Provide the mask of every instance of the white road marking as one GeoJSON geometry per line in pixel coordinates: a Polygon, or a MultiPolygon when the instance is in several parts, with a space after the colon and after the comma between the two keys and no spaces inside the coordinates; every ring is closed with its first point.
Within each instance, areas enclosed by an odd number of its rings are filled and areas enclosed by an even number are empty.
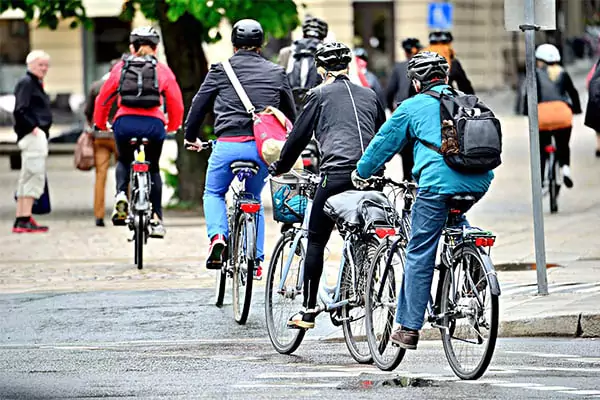
{"type": "Polygon", "coordinates": [[[520,370],[533,371],[540,371],[545,372],[549,371],[570,372],[581,372],[596,373],[600,373],[600,368],[587,368],[565,367],[532,367],[524,366],[519,368],[520,370]]]}
{"type": "Polygon", "coordinates": [[[568,354],[550,353],[531,352],[521,351],[504,351],[504,353],[515,354],[522,354],[539,357],[544,358],[579,358],[583,356],[577,355],[568,354]]]}
{"type": "Polygon", "coordinates": [[[541,386],[539,387],[531,387],[530,389],[542,391],[556,391],[573,390],[577,390],[576,388],[560,386],[541,386]]]}
{"type": "Polygon", "coordinates": [[[460,380],[457,382],[468,384],[494,384],[505,383],[508,381],[493,379],[482,379],[478,380],[460,380]]]}
{"type": "Polygon", "coordinates": [[[600,395],[600,390],[575,390],[573,391],[559,391],[559,393],[575,394],[580,395],[600,395]]]}
{"type": "Polygon", "coordinates": [[[298,382],[280,383],[262,383],[252,382],[248,383],[235,384],[231,387],[238,388],[242,388],[246,389],[253,388],[293,388],[301,391],[305,389],[316,388],[337,388],[341,382],[323,383],[309,383],[303,382],[300,385],[298,382]]]}
{"type": "Polygon", "coordinates": [[[256,375],[256,378],[261,379],[278,379],[293,378],[297,379],[312,378],[334,378],[355,377],[360,375],[360,373],[341,372],[329,371],[307,371],[305,372],[290,372],[268,373],[263,373],[256,375]]]}
{"type": "Polygon", "coordinates": [[[507,383],[496,383],[491,385],[494,386],[502,387],[517,388],[527,388],[527,389],[535,387],[544,386],[540,384],[531,383],[519,382],[509,382],[507,383]]]}

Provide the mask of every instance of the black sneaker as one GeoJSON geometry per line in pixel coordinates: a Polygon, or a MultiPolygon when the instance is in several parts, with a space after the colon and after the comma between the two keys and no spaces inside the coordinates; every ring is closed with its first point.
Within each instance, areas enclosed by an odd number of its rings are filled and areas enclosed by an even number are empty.
{"type": "Polygon", "coordinates": [[[95,225],[98,227],[105,227],[105,224],[103,219],[101,218],[97,218],[95,222],[95,225]]]}
{"type": "Polygon", "coordinates": [[[316,310],[302,310],[295,314],[289,319],[287,323],[287,327],[291,329],[310,329],[314,328],[315,324],[315,319],[317,314],[316,310]]]}

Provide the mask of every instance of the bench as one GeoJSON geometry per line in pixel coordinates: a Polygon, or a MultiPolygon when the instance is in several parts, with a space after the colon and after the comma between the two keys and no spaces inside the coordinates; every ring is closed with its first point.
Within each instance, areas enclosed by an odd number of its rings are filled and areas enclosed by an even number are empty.
{"type": "MultiPolygon", "coordinates": [[[[0,142],[0,156],[9,156],[10,160],[10,166],[12,170],[17,170],[21,168],[21,161],[20,150],[18,147],[16,142],[0,142]]],[[[74,154],[76,143],[54,143],[50,142],[48,145],[49,155],[70,155],[74,154]]]]}

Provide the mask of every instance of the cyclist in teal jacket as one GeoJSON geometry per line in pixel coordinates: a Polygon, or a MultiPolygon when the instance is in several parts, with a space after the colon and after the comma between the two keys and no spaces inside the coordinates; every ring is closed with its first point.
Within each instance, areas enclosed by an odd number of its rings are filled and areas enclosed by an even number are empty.
{"type": "MultiPolygon", "coordinates": [[[[415,349],[424,320],[424,316],[432,283],[437,246],[449,211],[448,200],[455,194],[472,194],[479,200],[487,191],[493,178],[493,172],[465,175],[452,169],[445,163],[443,156],[425,146],[422,141],[441,147],[440,102],[432,96],[422,93],[428,90],[440,92],[448,88],[448,63],[442,56],[432,52],[421,52],[410,60],[407,74],[418,94],[404,101],[395,111],[390,119],[382,126],[367,148],[352,175],[355,186],[360,187],[366,184],[365,179],[370,177],[404,147],[410,141],[414,141],[414,156],[415,164],[412,172],[419,186],[418,194],[412,210],[412,234],[408,244],[404,277],[398,299],[396,321],[400,326],[392,333],[391,341],[406,349],[415,349]]],[[[469,224],[464,218],[463,224],[469,224]]]]}

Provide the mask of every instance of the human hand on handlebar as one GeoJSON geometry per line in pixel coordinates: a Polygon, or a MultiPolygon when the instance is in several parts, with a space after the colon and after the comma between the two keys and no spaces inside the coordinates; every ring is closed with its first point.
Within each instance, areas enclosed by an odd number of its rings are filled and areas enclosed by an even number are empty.
{"type": "Polygon", "coordinates": [[[203,150],[208,147],[207,143],[203,143],[198,137],[194,142],[191,142],[186,139],[184,139],[184,148],[188,150],[193,151],[199,152],[203,150]]]}
{"type": "Polygon", "coordinates": [[[360,190],[366,189],[366,188],[370,186],[370,183],[368,179],[361,178],[356,169],[352,172],[351,177],[351,181],[354,187],[355,187],[360,190]]]}
{"type": "Polygon", "coordinates": [[[274,176],[279,175],[278,170],[279,164],[279,160],[275,161],[269,165],[268,170],[269,175],[274,176]]]}

